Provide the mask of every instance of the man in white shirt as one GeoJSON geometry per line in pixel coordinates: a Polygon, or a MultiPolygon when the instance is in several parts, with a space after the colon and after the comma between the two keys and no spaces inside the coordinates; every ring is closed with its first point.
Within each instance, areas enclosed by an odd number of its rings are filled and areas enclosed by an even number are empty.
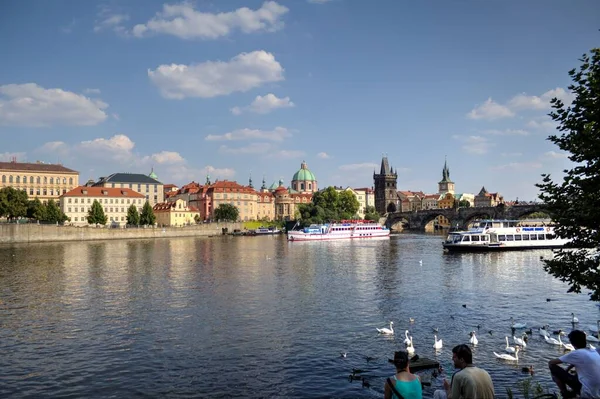
{"type": "Polygon", "coordinates": [[[595,350],[586,348],[587,345],[585,332],[578,330],[574,330],[569,333],[568,337],[575,350],[568,353],[558,358],[550,360],[548,364],[550,369],[552,378],[555,382],[560,390],[563,398],[572,398],[579,394],[581,399],[600,399],[600,354],[595,350]],[[570,365],[566,370],[558,365],[565,362],[570,365]],[[575,366],[577,374],[572,374],[568,371],[575,366]],[[568,385],[573,390],[567,390],[568,385]]]}

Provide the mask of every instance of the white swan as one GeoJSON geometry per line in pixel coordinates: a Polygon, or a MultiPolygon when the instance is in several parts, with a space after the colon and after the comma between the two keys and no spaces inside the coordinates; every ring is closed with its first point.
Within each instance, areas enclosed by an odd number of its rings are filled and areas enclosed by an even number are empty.
{"type": "Polygon", "coordinates": [[[568,344],[563,343],[559,334],[558,339],[559,343],[567,350],[571,351],[575,350],[575,349],[572,344],[568,343],[568,344]]]}
{"type": "Polygon", "coordinates": [[[513,340],[515,344],[522,346],[524,348],[526,347],[526,343],[523,337],[519,338],[518,338],[515,336],[513,336],[513,340]]]}
{"type": "Polygon", "coordinates": [[[510,318],[511,323],[511,327],[517,329],[526,328],[526,324],[524,323],[517,323],[515,322],[513,317],[510,318]]]}
{"type": "Polygon", "coordinates": [[[549,337],[549,331],[547,330],[548,326],[544,326],[539,328],[539,332],[540,336],[547,337],[549,337]]]}
{"type": "Polygon", "coordinates": [[[471,335],[470,342],[470,344],[475,345],[479,344],[478,343],[478,340],[476,336],[475,331],[473,331],[469,334],[471,335]]]}
{"type": "Polygon", "coordinates": [[[511,361],[518,361],[518,357],[519,347],[517,346],[515,350],[515,352],[514,356],[507,354],[499,354],[495,352],[493,352],[496,357],[500,359],[511,361]]]}
{"type": "MultiPolygon", "coordinates": [[[[554,338],[547,336],[546,335],[545,340],[548,344],[555,345],[563,346],[562,345],[562,343],[558,340],[554,338]]],[[[559,336],[560,338],[560,335],[559,336]]]]}
{"type": "Polygon", "coordinates": [[[596,350],[596,347],[591,344],[588,344],[590,349],[595,350],[596,350]]]}
{"type": "Polygon", "coordinates": [[[506,338],[506,344],[505,351],[509,353],[515,353],[515,347],[511,347],[509,344],[509,341],[507,335],[506,338]]]}
{"type": "Polygon", "coordinates": [[[412,356],[414,354],[415,350],[414,345],[413,347],[413,342],[412,337],[410,337],[410,342],[409,344],[406,348],[408,354],[412,356]]]}
{"type": "Polygon", "coordinates": [[[576,317],[575,317],[574,313],[571,313],[572,319],[572,324],[575,324],[579,322],[578,318],[576,317]]]}
{"type": "Polygon", "coordinates": [[[380,328],[382,329],[376,328],[378,332],[378,333],[392,335],[394,334],[393,325],[394,324],[393,321],[390,321],[390,325],[389,329],[387,328],[380,328]]]}
{"type": "Polygon", "coordinates": [[[405,330],[405,340],[403,341],[406,346],[409,346],[411,343],[411,338],[410,340],[408,333],[409,335],[409,331],[407,330],[405,330]]]}
{"type": "Polygon", "coordinates": [[[437,335],[434,335],[434,343],[433,348],[437,350],[442,349],[443,344],[442,339],[438,340],[437,337],[437,335]]]}
{"type": "Polygon", "coordinates": [[[589,342],[600,342],[600,341],[597,337],[592,334],[587,334],[586,332],[586,340],[589,342]]]}

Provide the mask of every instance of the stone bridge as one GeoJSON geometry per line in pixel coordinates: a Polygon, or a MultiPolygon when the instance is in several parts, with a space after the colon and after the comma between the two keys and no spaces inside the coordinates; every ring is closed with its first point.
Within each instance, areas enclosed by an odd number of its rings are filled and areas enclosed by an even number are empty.
{"type": "Polygon", "coordinates": [[[518,219],[536,212],[544,212],[546,207],[542,204],[525,204],[521,205],[506,206],[502,205],[491,207],[480,207],[458,208],[437,209],[403,212],[392,212],[387,214],[385,225],[392,230],[400,230],[407,229],[424,231],[428,223],[432,221],[438,216],[443,216],[447,218],[453,228],[465,229],[473,221],[477,219],[518,219]]]}

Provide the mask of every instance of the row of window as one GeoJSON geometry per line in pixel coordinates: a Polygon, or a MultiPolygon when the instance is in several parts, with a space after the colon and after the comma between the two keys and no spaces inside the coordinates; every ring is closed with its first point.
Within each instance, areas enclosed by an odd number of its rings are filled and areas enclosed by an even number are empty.
{"type": "MultiPolygon", "coordinates": [[[[56,178],[52,177],[48,178],[46,175],[43,179],[39,176],[22,176],[22,180],[20,175],[14,176],[12,175],[2,175],[2,183],[15,183],[20,184],[21,182],[25,184],[29,182],[30,183],[42,184],[42,180],[44,184],[55,184],[54,181],[57,184],[60,184],[61,178],[56,176],[56,178]]],[[[69,185],[73,185],[73,179],[72,177],[68,179],[69,185]]],[[[62,180],[62,184],[67,184],[67,178],[63,177],[62,180]]]]}
{"type": "MultiPolygon", "coordinates": [[[[134,184],[130,183],[128,185],[124,184],[120,184],[120,188],[127,188],[126,186],[131,189],[133,189],[134,184]]],[[[145,184],[146,192],[152,191],[150,189],[150,184],[145,184]]],[[[141,192],[141,190],[142,184],[137,184],[137,192],[141,192]]],[[[153,184],[152,186],[154,187],[154,192],[157,193],[158,191],[158,185],[153,184]]],[[[116,187],[116,183],[111,183],[111,187],[114,188],[116,187]]]]}
{"type": "MultiPolygon", "coordinates": [[[[68,207],[67,209],[67,213],[81,212],[81,213],[90,211],[91,207],[79,207],[81,208],[73,207],[68,207]]],[[[104,212],[107,213],[119,212],[119,208],[108,207],[104,207],[104,212]]],[[[127,209],[121,206],[120,211],[122,213],[126,213],[127,209]]],[[[142,212],[142,207],[138,208],[138,212],[142,212]]]]}
{"type": "MultiPolygon", "coordinates": [[[[547,240],[551,240],[555,239],[555,234],[507,234],[505,235],[498,235],[498,241],[526,241],[547,240]]],[[[462,238],[462,242],[470,242],[489,241],[489,235],[485,234],[483,235],[464,235],[462,238]]]]}
{"type": "MultiPolygon", "coordinates": [[[[119,218],[120,217],[110,217],[110,221],[119,221],[119,218]]],[[[87,222],[87,217],[81,217],[80,221],[81,220],[83,222],[87,222]]],[[[75,216],[73,219],[74,222],[78,222],[79,221],[79,217],[75,216]]],[[[121,215],[120,220],[122,222],[126,221],[126,217],[122,216],[121,215]]]]}
{"type": "MultiPolygon", "coordinates": [[[[101,198],[97,201],[102,204],[113,204],[113,199],[113,198],[101,198]]],[[[136,203],[136,199],[130,199],[128,198],[126,202],[124,198],[121,198],[121,202],[120,203],[122,204],[126,203],[127,204],[133,203],[134,204],[136,203]]],[[[73,203],[77,204],[79,199],[80,198],[73,198],[69,197],[66,202],[70,204],[73,203]]],[[[87,202],[88,204],[92,203],[92,199],[87,197],[87,202]]],[[[137,200],[137,204],[141,204],[143,202],[142,201],[139,197],[137,200]]],[[[86,199],[86,198],[81,198],[81,204],[85,203],[86,199]]],[[[115,204],[119,203],[118,200],[119,199],[114,199],[115,204]]]]}

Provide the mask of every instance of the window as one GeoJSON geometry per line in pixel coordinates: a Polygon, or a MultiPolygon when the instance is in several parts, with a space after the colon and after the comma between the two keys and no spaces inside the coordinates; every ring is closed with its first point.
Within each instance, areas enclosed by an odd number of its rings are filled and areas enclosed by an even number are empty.
{"type": "Polygon", "coordinates": [[[41,177],[38,176],[36,179],[36,183],[39,184],[41,183],[41,177]]]}
{"type": "Polygon", "coordinates": [[[554,234],[547,234],[545,235],[546,239],[547,240],[552,240],[556,238],[554,234]]]}
{"type": "Polygon", "coordinates": [[[146,192],[150,191],[149,188],[149,184],[146,184],[146,192]]]}
{"type": "Polygon", "coordinates": [[[507,241],[514,241],[514,235],[510,234],[511,235],[507,235],[507,241]]]}
{"type": "Polygon", "coordinates": [[[506,241],[506,235],[498,235],[498,240],[501,241],[506,241]]]}
{"type": "Polygon", "coordinates": [[[20,176],[16,176],[16,183],[19,184],[20,182],[20,176]]]}
{"type": "Polygon", "coordinates": [[[9,175],[9,183],[13,183],[13,176],[11,175],[9,175]]]}
{"type": "Polygon", "coordinates": [[[50,184],[54,184],[54,179],[52,176],[50,179],[50,184]]]}
{"type": "Polygon", "coordinates": [[[543,234],[538,234],[537,236],[538,238],[536,239],[540,240],[544,240],[545,239],[545,235],[543,234]]]}
{"type": "Polygon", "coordinates": [[[50,191],[50,195],[53,196],[54,195],[54,191],[51,187],[50,191]]]}
{"type": "Polygon", "coordinates": [[[70,207],[68,207],[68,212],[70,213],[72,208],[70,207]]]}
{"type": "Polygon", "coordinates": [[[36,190],[36,195],[40,196],[38,195],[40,195],[40,190],[38,187],[36,190]]]}
{"type": "Polygon", "coordinates": [[[530,236],[530,240],[537,240],[537,235],[535,234],[531,234],[530,236]]]}
{"type": "MultiPolygon", "coordinates": [[[[75,216],[74,221],[78,221],[78,217],[76,217],[75,216]]],[[[82,220],[83,222],[83,217],[82,220]]]]}
{"type": "Polygon", "coordinates": [[[89,197],[87,200],[88,205],[89,204],[91,203],[91,199],[89,197]]]}
{"type": "Polygon", "coordinates": [[[45,187],[43,190],[43,195],[46,196],[47,194],[47,190],[45,187]]]}
{"type": "Polygon", "coordinates": [[[30,188],[29,193],[31,195],[35,194],[34,193],[34,189],[32,188],[30,188]]]}
{"type": "Polygon", "coordinates": [[[66,184],[67,181],[66,178],[63,178],[63,184],[66,184]]]}
{"type": "Polygon", "coordinates": [[[112,183],[111,186],[113,188],[115,188],[115,183],[112,183]]]}
{"type": "Polygon", "coordinates": [[[72,185],[73,183],[73,178],[71,178],[73,177],[69,178],[69,185],[72,185]]]}
{"type": "Polygon", "coordinates": [[[2,175],[2,183],[6,183],[6,176],[4,175],[2,175]]]}
{"type": "Polygon", "coordinates": [[[472,237],[472,241],[480,241],[480,236],[478,235],[473,235],[472,237]]]}
{"type": "Polygon", "coordinates": [[[515,240],[516,241],[522,241],[522,236],[519,234],[517,234],[514,236],[515,240]]]}
{"type": "Polygon", "coordinates": [[[529,241],[529,235],[527,234],[523,234],[522,237],[523,241],[529,241]]]}
{"type": "Polygon", "coordinates": [[[80,210],[80,212],[83,212],[81,213],[85,212],[85,208],[83,207],[81,207],[80,210]]]}
{"type": "Polygon", "coordinates": [[[78,198],[75,198],[74,201],[74,203],[78,203],[78,198]]]}
{"type": "Polygon", "coordinates": [[[465,235],[464,237],[463,235],[462,241],[465,242],[470,242],[471,240],[470,241],[470,236],[465,235]]]}

